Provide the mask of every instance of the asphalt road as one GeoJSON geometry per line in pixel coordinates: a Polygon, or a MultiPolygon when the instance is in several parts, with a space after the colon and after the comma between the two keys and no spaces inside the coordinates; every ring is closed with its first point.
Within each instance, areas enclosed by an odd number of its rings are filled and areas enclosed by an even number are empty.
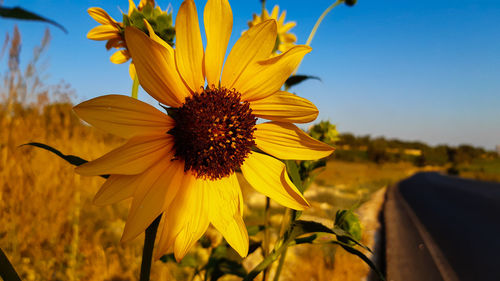
{"type": "Polygon", "coordinates": [[[500,184],[475,181],[446,176],[435,173],[419,173],[388,189],[384,212],[386,247],[386,268],[388,280],[401,281],[429,281],[438,280],[453,281],[457,280],[470,281],[500,281],[500,184]]]}

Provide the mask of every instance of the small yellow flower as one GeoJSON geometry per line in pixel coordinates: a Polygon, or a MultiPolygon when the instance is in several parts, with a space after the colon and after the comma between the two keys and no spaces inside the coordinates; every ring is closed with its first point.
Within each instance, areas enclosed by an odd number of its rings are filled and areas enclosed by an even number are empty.
{"type": "Polygon", "coordinates": [[[248,26],[252,27],[260,23],[269,19],[273,19],[277,21],[278,35],[276,44],[275,49],[281,52],[281,53],[285,52],[294,46],[297,39],[294,34],[288,32],[297,24],[294,22],[289,22],[285,23],[286,11],[283,11],[278,19],[279,11],[279,6],[275,5],[270,15],[266,8],[261,15],[253,14],[253,20],[248,22],[248,26]]]}
{"type": "Polygon", "coordinates": [[[101,157],[75,168],[82,175],[110,175],[95,197],[95,203],[101,205],[113,203],[129,197],[133,199],[122,240],[127,241],[139,235],[161,214],[155,258],[172,251],[179,261],[212,224],[243,258],[248,252],[248,235],[242,216],[244,203],[236,174],[240,170],[246,180],[258,191],[287,207],[299,210],[307,208],[309,204],[291,181],[281,159],[295,159],[312,160],[325,157],[333,153],[333,148],[310,137],[292,123],[304,123],[314,121],[319,111],[310,101],[279,89],[305,55],[312,50],[307,46],[296,46],[281,55],[269,58],[276,42],[277,28],[275,20],[264,21],[245,32],[232,48],[222,69],[224,59],[232,27],[232,10],[227,0],[208,0],[203,14],[207,43],[204,51],[194,0],[185,0],[181,6],[176,19],[176,48],[174,49],[151,31],[149,37],[137,28],[129,27],[125,28],[125,38],[142,87],[167,108],[168,115],[145,103],[126,96],[114,95],[103,96],[82,103],[74,108],[78,116],[95,127],[128,139],[126,143],[101,157]],[[268,119],[272,122],[256,124],[257,118],[268,119]]]}
{"type": "MultiPolygon", "coordinates": [[[[111,62],[117,64],[121,64],[126,62],[130,59],[130,55],[128,51],[124,36],[124,29],[128,26],[135,26],[146,31],[143,21],[145,19],[155,23],[155,32],[165,40],[173,45],[173,29],[171,25],[172,15],[168,11],[162,12],[160,8],[155,5],[155,0],[141,0],[137,7],[133,0],[129,0],[129,7],[128,14],[124,16],[125,22],[118,22],[108,15],[106,11],[101,8],[96,7],[88,9],[89,15],[101,25],[94,28],[88,32],[87,37],[92,40],[103,41],[107,41],[106,46],[107,51],[113,48],[120,49],[110,57],[111,62]]],[[[131,77],[135,76],[135,69],[131,63],[131,77]]]]}

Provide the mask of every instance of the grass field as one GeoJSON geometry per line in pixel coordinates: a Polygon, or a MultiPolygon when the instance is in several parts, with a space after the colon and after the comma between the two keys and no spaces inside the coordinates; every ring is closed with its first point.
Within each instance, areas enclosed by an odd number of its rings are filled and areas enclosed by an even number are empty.
{"type": "Polygon", "coordinates": [[[466,163],[458,165],[458,169],[460,174],[460,176],[480,180],[487,181],[500,182],[500,158],[494,159],[476,159],[471,161],[471,163],[466,163]]]}

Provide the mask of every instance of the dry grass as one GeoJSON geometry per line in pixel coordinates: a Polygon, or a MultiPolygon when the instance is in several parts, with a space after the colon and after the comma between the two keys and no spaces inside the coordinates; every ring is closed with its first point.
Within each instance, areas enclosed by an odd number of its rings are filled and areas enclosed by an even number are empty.
{"type": "Polygon", "coordinates": [[[19,147],[19,145],[32,141],[43,142],[59,149],[65,153],[79,155],[89,158],[95,158],[118,144],[120,140],[110,137],[81,124],[72,113],[70,105],[61,104],[44,107],[43,112],[19,108],[10,112],[5,111],[0,112],[0,165],[0,214],[0,247],[6,252],[24,280],[98,280],[115,278],[129,280],[135,279],[140,251],[140,241],[126,245],[119,245],[119,240],[126,215],[127,202],[103,208],[99,208],[91,204],[92,197],[103,180],[96,177],[81,177],[75,174],[71,166],[48,152],[32,147],[19,147]]]}

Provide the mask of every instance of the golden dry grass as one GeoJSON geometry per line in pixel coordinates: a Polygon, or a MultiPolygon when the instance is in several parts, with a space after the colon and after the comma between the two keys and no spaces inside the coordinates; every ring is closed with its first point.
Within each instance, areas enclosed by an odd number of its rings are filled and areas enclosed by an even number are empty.
{"type": "Polygon", "coordinates": [[[94,158],[120,143],[120,140],[110,137],[81,124],[73,114],[68,104],[46,106],[41,113],[33,109],[24,109],[20,107],[13,111],[2,111],[0,115],[0,160],[0,203],[0,246],[7,254],[24,280],[100,280],[104,279],[127,280],[135,279],[141,249],[139,240],[135,243],[120,245],[119,240],[126,215],[127,203],[100,208],[91,204],[92,197],[103,180],[96,177],[81,177],[75,174],[71,166],[59,158],[40,149],[19,145],[32,141],[43,142],[59,149],[64,153],[78,155],[88,158],[94,158]]]}

